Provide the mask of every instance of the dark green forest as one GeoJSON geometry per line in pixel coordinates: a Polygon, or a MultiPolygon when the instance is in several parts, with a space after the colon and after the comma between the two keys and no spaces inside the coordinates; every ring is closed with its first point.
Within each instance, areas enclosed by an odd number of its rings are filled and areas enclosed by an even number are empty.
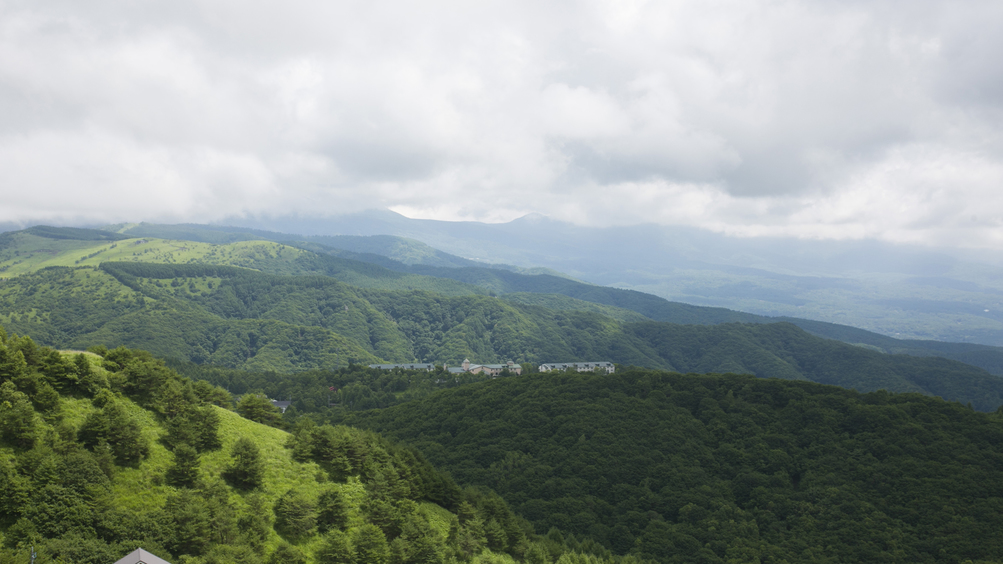
{"type": "Polygon", "coordinates": [[[915,394],[859,393],[831,386],[733,375],[686,375],[633,369],[613,375],[560,374],[513,377],[448,390],[384,410],[352,413],[349,421],[409,443],[462,482],[490,486],[540,530],[555,527],[598,540],[616,551],[669,562],[929,562],[999,561],[1003,555],[1003,414],[980,414],[965,406],[915,394]]]}
{"type": "MultiPolygon", "coordinates": [[[[438,390],[489,381],[491,377],[485,374],[451,374],[439,367],[432,371],[399,369],[385,370],[354,364],[335,370],[314,370],[288,374],[269,372],[253,372],[187,363],[167,362],[172,369],[193,380],[204,381],[238,395],[249,393],[262,393],[271,398],[292,401],[284,418],[290,426],[301,415],[310,413],[313,420],[340,423],[344,421],[348,412],[384,408],[427,396],[438,390]]],[[[527,364],[524,368],[533,370],[532,366],[527,364]]],[[[511,375],[503,372],[503,378],[511,375]]]]}

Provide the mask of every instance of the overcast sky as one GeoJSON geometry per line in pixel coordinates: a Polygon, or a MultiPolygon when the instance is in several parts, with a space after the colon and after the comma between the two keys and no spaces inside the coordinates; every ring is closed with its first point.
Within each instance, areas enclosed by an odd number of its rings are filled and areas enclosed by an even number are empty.
{"type": "Polygon", "coordinates": [[[0,0],[0,222],[210,221],[233,215],[326,215],[386,207],[412,217],[504,221],[534,212],[581,224],[619,225],[647,222],[694,225],[732,234],[874,239],[1003,248],[1003,1],[774,1],[446,2],[206,1],[0,0]]]}

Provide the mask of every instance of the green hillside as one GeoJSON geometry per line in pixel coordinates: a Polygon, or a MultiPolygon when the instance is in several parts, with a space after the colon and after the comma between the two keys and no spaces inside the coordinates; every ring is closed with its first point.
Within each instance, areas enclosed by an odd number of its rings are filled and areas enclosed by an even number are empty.
{"type": "Polygon", "coordinates": [[[166,264],[209,264],[241,267],[275,274],[328,276],[359,287],[393,290],[426,290],[449,295],[485,294],[487,290],[452,280],[392,271],[366,262],[322,254],[272,241],[254,239],[229,241],[230,237],[221,237],[219,242],[200,242],[181,239],[131,238],[103,231],[62,228],[36,227],[24,231],[5,233],[0,237],[0,279],[33,273],[45,268],[56,266],[97,266],[102,263],[121,261],[166,264]],[[88,238],[82,240],[72,239],[74,235],[88,238]]]}
{"type": "Polygon", "coordinates": [[[812,336],[789,324],[734,324],[687,326],[653,322],[623,323],[595,312],[556,310],[483,296],[450,297],[420,291],[396,292],[356,288],[327,277],[271,275],[235,267],[189,264],[124,263],[102,263],[102,268],[50,268],[0,283],[0,321],[15,331],[37,335],[43,344],[64,347],[127,344],[176,360],[261,371],[286,372],[344,367],[350,363],[401,362],[419,361],[458,364],[466,357],[479,362],[542,362],[606,359],[620,364],[683,371],[745,372],[764,377],[812,380],[867,391],[922,392],[972,404],[979,410],[995,410],[1003,401],[1003,380],[969,365],[943,359],[889,355],[812,336]]]}
{"type": "MultiPolygon", "coordinates": [[[[393,271],[413,273],[459,281],[502,295],[513,301],[545,306],[554,309],[573,309],[599,312],[622,321],[638,321],[626,312],[634,312],[648,319],[680,324],[712,324],[732,322],[762,323],[789,322],[816,336],[869,346],[886,353],[944,357],[980,367],[997,376],[1003,376],[1003,348],[965,343],[898,339],[850,326],[790,317],[769,317],[720,308],[692,305],[669,301],[647,293],[597,286],[570,279],[565,275],[551,271],[536,272],[499,265],[482,265],[447,255],[451,261],[435,259],[428,250],[401,252],[394,249],[401,247],[410,249],[400,237],[314,237],[305,238],[314,243],[310,247],[296,242],[302,248],[372,263],[393,271]],[[340,252],[331,247],[357,252],[340,252]],[[557,295],[572,299],[560,300],[557,295]]],[[[282,240],[283,234],[262,231],[254,233],[263,238],[282,240]]],[[[220,227],[219,230],[241,230],[220,227]]]]}
{"type": "MultiPolygon", "coordinates": [[[[505,563],[514,561],[551,562],[565,554],[574,561],[590,545],[538,537],[495,493],[461,488],[422,459],[418,452],[390,443],[374,433],[345,427],[318,426],[305,421],[291,433],[243,418],[229,409],[229,393],[181,378],[146,353],[120,348],[89,353],[62,353],[36,346],[30,338],[9,336],[0,329],[0,562],[26,562],[29,550],[37,550],[39,563],[108,564],[139,547],[179,564],[240,563],[399,564],[441,562],[505,563]]],[[[277,410],[261,396],[248,394],[235,406],[239,413],[260,421],[279,423],[277,410]]],[[[594,546],[590,562],[614,562],[602,547],[594,546]]]]}
{"type": "MultiPolygon", "coordinates": [[[[50,268],[6,282],[0,281],[0,303],[4,304],[2,323],[14,331],[36,335],[41,343],[60,347],[81,348],[97,344],[109,346],[125,345],[146,348],[160,355],[202,362],[264,370],[288,370],[346,365],[350,362],[374,362],[379,359],[356,342],[321,327],[301,327],[275,320],[248,319],[224,320],[158,288],[142,292],[125,286],[102,270],[83,268],[50,268]]],[[[196,292],[199,288],[193,284],[171,288],[180,292],[196,292]]],[[[198,280],[204,289],[212,281],[198,280]]]]}
{"type": "Polygon", "coordinates": [[[269,270],[299,273],[294,264],[306,251],[267,241],[244,241],[228,245],[217,245],[179,240],[132,238],[119,238],[115,240],[55,238],[45,229],[33,228],[25,231],[4,234],[7,244],[0,248],[0,274],[6,277],[29,273],[51,266],[94,266],[107,261],[134,261],[164,263],[203,263],[250,267],[266,266],[269,270]]]}
{"type": "Polygon", "coordinates": [[[942,358],[886,354],[832,340],[815,337],[789,323],[759,324],[727,324],[710,327],[698,327],[646,322],[625,326],[627,331],[645,342],[675,370],[682,372],[746,373],[764,377],[804,380],[867,392],[881,390],[896,392],[919,392],[969,404],[981,411],[994,411],[1003,404],[1003,379],[962,363],[942,358]]]}
{"type": "MultiPolygon", "coordinates": [[[[715,317],[704,308],[674,304],[645,294],[592,286],[553,276],[529,276],[487,268],[441,269],[464,273],[465,282],[385,269],[375,264],[323,255],[269,241],[250,240],[219,244],[160,239],[105,239],[126,236],[103,231],[34,228],[5,235],[0,262],[12,277],[0,281],[0,322],[19,332],[32,334],[45,344],[63,347],[124,344],[182,361],[260,371],[286,372],[344,367],[351,363],[426,361],[457,364],[466,357],[479,362],[540,362],[603,359],[622,364],[685,371],[745,372],[760,376],[810,380],[862,390],[916,391],[973,404],[979,410],[993,410],[1003,402],[1003,381],[957,363],[883,355],[815,338],[789,328],[720,325],[725,321],[745,315],[723,310],[715,317]],[[681,317],[704,326],[640,323],[640,319],[681,317]],[[498,280],[504,301],[477,294],[491,289],[498,280]],[[511,291],[529,285],[534,292],[511,291]]],[[[1003,365],[998,351],[958,344],[915,344],[808,321],[809,329],[848,341],[891,352],[951,357],[998,369],[1003,365]]]]}
{"type": "Polygon", "coordinates": [[[868,347],[887,353],[948,358],[976,366],[1003,377],[1003,348],[972,344],[901,340],[843,325],[792,318],[771,318],[718,308],[710,308],[671,302],[649,294],[591,285],[552,275],[527,275],[531,270],[508,267],[440,267],[478,264],[438,252],[418,242],[397,237],[306,237],[242,228],[195,225],[124,224],[101,231],[40,226],[0,236],[0,277],[32,272],[47,266],[96,265],[107,260],[166,263],[199,263],[239,266],[275,274],[328,276],[357,287],[386,290],[422,290],[453,296],[499,293],[512,302],[539,305],[552,309],[597,312],[622,322],[639,321],[637,315],[657,321],[686,324],[712,324],[732,322],[765,323],[788,321],[815,335],[868,347]],[[141,234],[142,238],[111,242],[107,240],[141,234]],[[334,243],[356,250],[333,249],[334,243]]]}
{"type": "MultiPolygon", "coordinates": [[[[399,264],[411,265],[416,264],[453,268],[486,266],[484,262],[467,259],[441,251],[414,239],[388,235],[355,236],[351,235],[298,235],[247,228],[214,225],[184,224],[171,225],[142,223],[106,226],[104,230],[132,237],[148,237],[166,239],[176,239],[221,244],[250,240],[263,240],[279,242],[334,256],[378,264],[392,269],[399,264]]],[[[564,274],[544,267],[527,268],[501,264],[489,264],[491,268],[507,270],[524,274],[549,274],[568,277],[564,274]]]]}
{"type": "MultiPolygon", "coordinates": [[[[592,285],[569,279],[547,275],[533,276],[482,267],[474,268],[436,268],[419,265],[397,268],[411,272],[451,279],[482,287],[501,295],[516,293],[518,301],[527,301],[522,296],[529,294],[561,295],[577,300],[637,313],[651,320],[685,325],[705,325],[736,322],[751,323],[767,323],[786,322],[791,323],[814,335],[853,344],[864,344],[886,353],[942,357],[977,366],[998,376],[1003,376],[1003,348],[969,343],[954,343],[920,340],[897,339],[850,326],[790,317],[769,317],[720,308],[692,305],[669,301],[659,297],[641,292],[592,285]]],[[[564,309],[559,301],[535,297],[533,303],[564,309]]],[[[626,320],[620,313],[614,317],[626,320]]]]}
{"type": "Polygon", "coordinates": [[[526,292],[505,293],[500,297],[506,301],[521,304],[538,306],[557,311],[581,311],[597,313],[624,323],[648,321],[647,317],[631,310],[577,299],[558,294],[534,293],[526,292]]]}
{"type": "Polygon", "coordinates": [[[444,391],[381,411],[355,413],[351,420],[417,447],[433,462],[463,481],[492,487],[540,530],[553,526],[603,542],[616,551],[668,562],[1000,562],[1003,556],[1003,419],[1000,414],[981,414],[963,406],[915,394],[859,393],[812,383],[734,376],[697,376],[634,370],[612,375],[557,374],[504,378],[444,391]]]}
{"type": "Polygon", "coordinates": [[[1003,376],[1003,348],[971,343],[959,343],[925,340],[898,339],[852,327],[808,320],[783,317],[775,320],[790,322],[817,336],[870,347],[880,351],[892,354],[907,354],[915,356],[937,356],[955,360],[980,367],[997,376],[1003,376]]]}

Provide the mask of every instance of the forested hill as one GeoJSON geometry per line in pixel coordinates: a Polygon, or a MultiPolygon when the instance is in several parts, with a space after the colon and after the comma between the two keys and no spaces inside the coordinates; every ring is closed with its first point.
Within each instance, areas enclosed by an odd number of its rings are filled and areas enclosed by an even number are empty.
{"type": "Polygon", "coordinates": [[[193,225],[138,225],[109,226],[110,231],[47,227],[42,226],[0,235],[0,277],[31,273],[45,266],[94,266],[107,261],[124,261],[162,263],[197,263],[239,266],[278,274],[327,276],[358,287],[388,290],[420,289],[450,296],[488,294],[512,295],[511,300],[561,310],[598,312],[621,321],[634,321],[638,315],[657,321],[687,324],[712,324],[732,322],[765,323],[788,321],[815,335],[867,346],[887,353],[945,357],[977,366],[1003,377],[1003,349],[981,345],[899,340],[848,326],[791,318],[770,318],[719,308],[702,307],[668,301],[646,293],[585,284],[558,275],[527,275],[525,269],[473,267],[444,268],[469,265],[471,261],[447,255],[418,242],[396,237],[304,237],[249,229],[193,225]],[[341,244],[356,250],[332,249],[331,244],[341,244]],[[174,237],[170,240],[132,237],[174,237]]]}
{"type": "Polygon", "coordinates": [[[538,294],[533,303],[559,309],[563,304],[560,296],[635,312],[655,321],[683,324],[712,324],[734,322],[759,323],[790,322],[817,336],[849,343],[866,345],[886,353],[944,357],[974,365],[1003,377],[1003,348],[966,343],[898,339],[850,326],[790,317],[773,318],[717,307],[696,306],[668,300],[646,293],[583,283],[549,272],[528,274],[531,269],[518,269],[503,265],[486,265],[444,253],[414,240],[388,236],[300,236],[246,228],[199,225],[162,225],[140,224],[133,226],[120,226],[119,231],[128,235],[171,238],[218,243],[255,239],[277,241],[342,259],[351,259],[349,263],[332,263],[326,267],[313,267],[312,271],[337,277],[344,281],[354,282],[347,273],[356,268],[350,265],[357,261],[379,266],[391,272],[457,281],[498,294],[523,293],[538,294]]]}
{"type": "MultiPolygon", "coordinates": [[[[4,235],[0,267],[9,278],[0,282],[0,323],[52,346],[129,345],[179,360],[252,370],[285,372],[338,367],[356,363],[424,361],[457,364],[466,357],[479,362],[538,362],[604,359],[623,364],[683,371],[729,371],[833,383],[865,391],[881,388],[929,393],[992,411],[1003,401],[1002,382],[975,368],[938,360],[891,357],[815,338],[793,328],[725,324],[729,318],[745,319],[746,314],[671,303],[646,294],[588,285],[553,276],[530,276],[487,268],[436,269],[464,273],[466,281],[387,269],[374,264],[320,254],[269,241],[249,240],[222,245],[159,239],[118,239],[124,235],[100,231],[42,227],[4,235]],[[650,317],[700,320],[705,325],[634,324],[650,317]],[[485,295],[492,287],[502,291],[502,301],[485,295]],[[509,292],[529,285],[535,292],[509,292]],[[265,268],[271,275],[247,269],[265,268]],[[509,285],[492,286],[498,279],[509,285]]],[[[1003,367],[1000,352],[992,347],[931,343],[924,349],[850,328],[793,320],[848,341],[899,352],[954,357],[997,370],[1003,367]]]]}
{"type": "MultiPolygon", "coordinates": [[[[570,279],[546,274],[530,276],[501,269],[481,267],[448,268],[422,265],[406,265],[385,259],[374,261],[385,267],[403,272],[453,280],[488,289],[497,294],[518,293],[530,293],[539,296],[534,303],[554,308],[560,304],[560,296],[634,312],[654,321],[691,325],[708,325],[737,322],[750,323],[766,323],[789,322],[816,336],[852,344],[865,345],[885,353],[944,357],[977,366],[999,376],[1003,376],[1003,348],[969,343],[950,343],[937,341],[897,339],[869,331],[844,325],[790,317],[769,317],[720,308],[693,305],[671,301],[643,292],[587,284],[570,279]]],[[[358,260],[373,260],[360,255],[358,260]]]]}
{"type": "Polygon", "coordinates": [[[993,410],[1003,402],[1003,380],[972,366],[943,359],[889,355],[812,336],[789,324],[734,324],[687,326],[652,322],[623,323],[594,312],[560,311],[483,296],[448,297],[419,291],[395,292],[359,289],[325,277],[269,275],[241,268],[194,264],[104,263],[101,268],[51,268],[0,283],[0,304],[6,313],[1,321],[14,331],[36,334],[43,343],[67,347],[126,344],[179,360],[252,370],[284,372],[337,367],[355,363],[423,361],[456,364],[466,357],[483,362],[526,362],[530,366],[555,359],[584,360],[600,358],[623,364],[684,371],[746,372],[763,377],[815,380],[867,391],[880,388],[927,393],[971,404],[981,410],[993,410]]]}
{"type": "Polygon", "coordinates": [[[677,372],[731,372],[803,380],[839,386],[865,392],[882,389],[895,392],[919,392],[966,403],[981,411],[994,411],[1003,404],[1003,379],[959,362],[941,358],[884,354],[832,340],[815,337],[788,323],[760,324],[729,324],[714,326],[685,326],[648,322],[626,325],[628,331],[645,342],[677,372]]]}
{"type": "Polygon", "coordinates": [[[915,394],[859,393],[817,384],[734,376],[697,376],[634,370],[607,376],[571,374],[513,377],[445,391],[384,410],[354,414],[353,422],[407,442],[461,481],[490,486],[539,529],[555,526],[605,542],[617,552],[641,555],[665,562],[999,562],[1003,554],[1003,416],[981,414],[961,405],[915,394]]]}

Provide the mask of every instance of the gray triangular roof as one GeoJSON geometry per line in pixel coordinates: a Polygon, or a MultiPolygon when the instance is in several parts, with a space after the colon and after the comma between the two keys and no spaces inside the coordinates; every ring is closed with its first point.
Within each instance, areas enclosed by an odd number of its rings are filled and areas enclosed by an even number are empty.
{"type": "Polygon", "coordinates": [[[116,562],[115,564],[170,564],[170,563],[140,548],[134,551],[116,562]]]}

